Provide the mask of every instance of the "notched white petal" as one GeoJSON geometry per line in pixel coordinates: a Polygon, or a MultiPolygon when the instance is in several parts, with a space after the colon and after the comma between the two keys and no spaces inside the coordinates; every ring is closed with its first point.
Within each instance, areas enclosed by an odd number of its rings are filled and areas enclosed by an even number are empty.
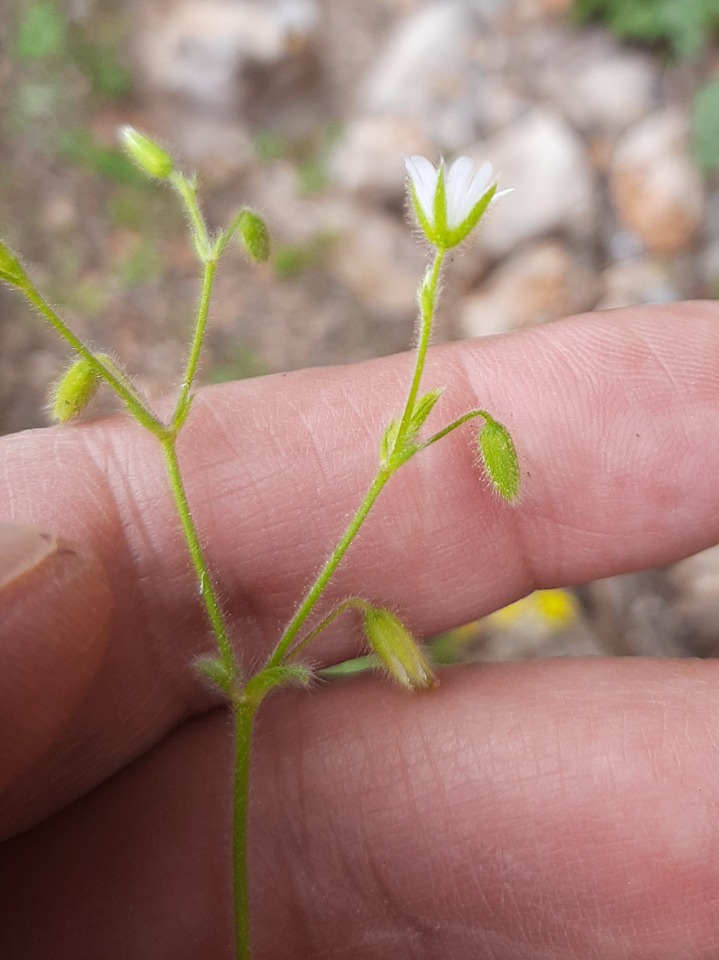
{"type": "Polygon", "coordinates": [[[439,174],[439,170],[425,157],[418,155],[414,155],[405,158],[405,165],[413,185],[416,196],[425,217],[431,222],[433,216],[434,200],[439,174]]]}

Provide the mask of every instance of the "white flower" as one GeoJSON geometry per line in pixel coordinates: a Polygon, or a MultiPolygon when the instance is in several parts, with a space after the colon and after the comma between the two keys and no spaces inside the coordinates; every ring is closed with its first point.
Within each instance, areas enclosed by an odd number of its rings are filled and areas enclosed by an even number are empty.
{"type": "Polygon", "coordinates": [[[510,191],[496,192],[496,181],[492,182],[493,169],[491,163],[485,161],[476,172],[472,160],[465,156],[457,158],[446,170],[442,160],[437,168],[425,157],[415,155],[405,158],[412,199],[420,226],[431,243],[447,249],[460,243],[475,226],[493,199],[510,191]]]}

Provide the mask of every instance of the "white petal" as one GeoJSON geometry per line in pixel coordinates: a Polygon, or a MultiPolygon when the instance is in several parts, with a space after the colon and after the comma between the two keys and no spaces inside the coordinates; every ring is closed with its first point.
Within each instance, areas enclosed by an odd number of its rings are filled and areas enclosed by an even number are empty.
{"type": "Polygon", "coordinates": [[[469,157],[463,156],[456,159],[448,169],[446,177],[447,224],[450,229],[457,227],[467,216],[473,205],[468,205],[468,194],[473,171],[473,164],[469,157]]]}
{"type": "Polygon", "coordinates": [[[470,208],[473,208],[487,190],[490,184],[492,176],[493,168],[491,162],[485,162],[479,169],[473,177],[469,187],[469,196],[468,200],[470,208]]]}
{"type": "Polygon", "coordinates": [[[438,181],[439,171],[426,157],[416,155],[405,158],[405,165],[413,185],[417,199],[425,216],[430,223],[433,221],[434,209],[434,200],[438,181]]]}

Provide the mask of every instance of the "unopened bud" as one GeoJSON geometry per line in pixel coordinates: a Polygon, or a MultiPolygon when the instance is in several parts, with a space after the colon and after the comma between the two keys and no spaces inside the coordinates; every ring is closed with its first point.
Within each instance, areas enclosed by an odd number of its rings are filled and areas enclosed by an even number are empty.
{"type": "Polygon", "coordinates": [[[77,417],[86,407],[92,399],[99,384],[99,378],[95,368],[86,358],[82,357],[73,363],[59,379],[52,389],[50,403],[50,412],[53,419],[59,423],[65,423],[77,417]]]}
{"type": "Polygon", "coordinates": [[[520,473],[518,460],[515,448],[508,430],[498,421],[488,418],[479,433],[479,447],[486,471],[493,486],[504,499],[510,503],[518,500],[520,488],[520,473]]]}
{"type": "Polygon", "coordinates": [[[174,162],[170,154],[154,140],[141,133],[131,126],[126,125],[120,128],[119,135],[121,144],[127,156],[148,176],[159,179],[166,179],[174,171],[174,162]]]}
{"type": "Polygon", "coordinates": [[[416,690],[426,689],[435,685],[437,681],[430,665],[418,644],[407,629],[396,616],[386,609],[368,606],[363,611],[364,631],[374,651],[392,677],[405,687],[416,690]]]}
{"type": "Polygon", "coordinates": [[[27,275],[18,258],[8,246],[4,242],[0,241],[0,281],[16,287],[23,287],[27,282],[27,275]]]}
{"type": "Polygon", "coordinates": [[[237,236],[248,257],[253,261],[258,263],[268,261],[270,248],[270,239],[267,227],[263,219],[256,213],[250,210],[244,210],[240,217],[237,228],[237,236]]]}

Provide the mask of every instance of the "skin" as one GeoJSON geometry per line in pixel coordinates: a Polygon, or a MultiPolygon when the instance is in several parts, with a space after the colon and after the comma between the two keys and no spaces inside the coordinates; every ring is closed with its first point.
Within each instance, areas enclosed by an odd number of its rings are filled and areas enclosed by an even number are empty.
{"type": "MultiPolygon", "coordinates": [[[[719,662],[594,658],[449,668],[430,693],[412,695],[370,676],[274,695],[260,711],[253,772],[251,865],[253,931],[257,959],[410,960],[714,960],[719,954],[719,662]]],[[[0,833],[0,944],[12,960],[232,957],[228,855],[231,742],[227,713],[193,670],[192,659],[212,648],[153,440],[123,417],[32,432],[0,439],[0,518],[54,533],[0,533],[0,833]]],[[[524,495],[517,509],[501,504],[477,469],[470,427],[423,453],[393,479],[338,574],[332,595],[361,594],[398,612],[422,637],[482,615],[532,590],[670,563],[719,541],[719,307],[690,303],[589,315],[503,337],[439,347],[431,352],[424,384],[448,386],[429,426],[434,429],[473,406],[487,407],[512,430],[523,468],[524,495]]],[[[271,377],[209,389],[198,397],[179,446],[191,503],[248,667],[267,652],[373,476],[382,427],[403,398],[410,359],[402,356],[345,368],[271,377]]],[[[360,649],[351,614],[311,651],[314,663],[331,663],[360,649]]]]}

